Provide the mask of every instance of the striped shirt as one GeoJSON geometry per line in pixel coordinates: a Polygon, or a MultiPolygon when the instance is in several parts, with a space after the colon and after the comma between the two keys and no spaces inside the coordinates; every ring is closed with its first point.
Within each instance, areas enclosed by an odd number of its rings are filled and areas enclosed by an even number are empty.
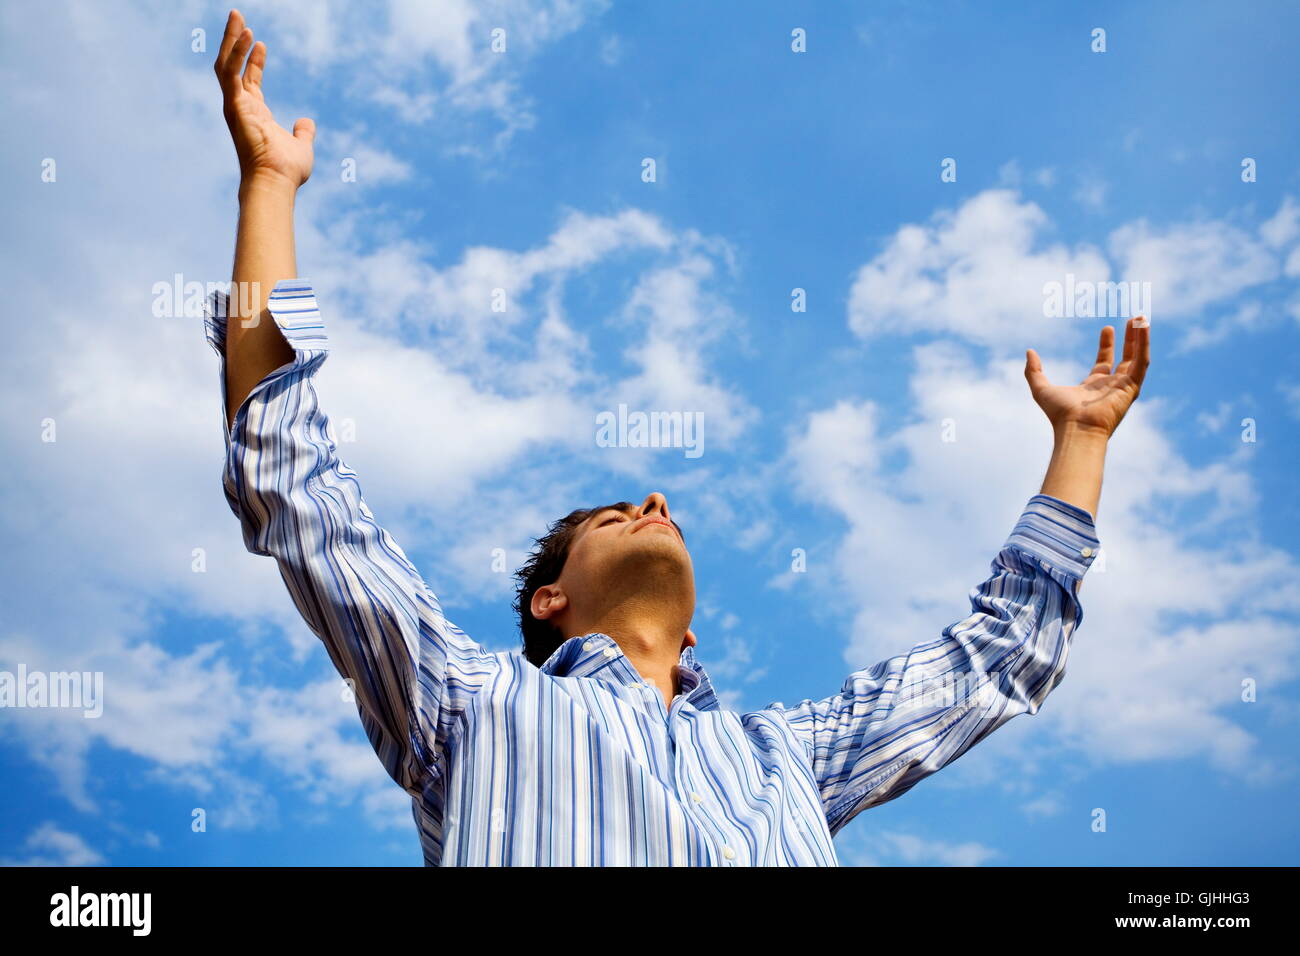
{"type": "MultiPolygon", "coordinates": [[[[1032,497],[992,563],[990,577],[969,592],[972,613],[900,655],[849,675],[836,695],[742,713],[724,709],[691,646],[680,654],[680,691],[670,704],[640,676],[610,636],[596,633],[568,638],[539,669],[517,652],[489,652],[446,619],[436,596],[364,501],[356,475],[339,457],[332,425],[319,404],[313,379],[330,349],[311,285],[299,279],[277,282],[268,309],[293,350],[295,359],[267,375],[242,404],[227,434],[223,485],[250,552],[275,558],[295,605],[354,690],[362,724],[385,769],[411,797],[426,864],[433,865],[838,865],[831,838],[861,811],[901,795],[1019,713],[1035,713],[1064,674],[1070,638],[1082,617],[1078,586],[1099,549],[1092,518],[1085,510],[1041,493],[1032,497]]],[[[224,363],[227,297],[217,294],[207,300],[207,338],[224,363]]]]}

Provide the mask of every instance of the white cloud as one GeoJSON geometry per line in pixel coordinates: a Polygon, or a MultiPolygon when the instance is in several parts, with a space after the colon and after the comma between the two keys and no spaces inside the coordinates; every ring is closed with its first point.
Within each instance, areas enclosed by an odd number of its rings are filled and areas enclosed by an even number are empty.
{"type": "Polygon", "coordinates": [[[1072,197],[1084,207],[1094,211],[1098,211],[1104,208],[1109,190],[1108,184],[1094,177],[1086,177],[1078,183],[1072,197]]]}
{"type": "Polygon", "coordinates": [[[1232,406],[1230,402],[1221,401],[1213,412],[1203,411],[1197,414],[1197,422],[1204,433],[1215,433],[1221,431],[1227,422],[1230,415],[1232,406]]]}
{"type": "Polygon", "coordinates": [[[1284,397],[1288,409],[1293,417],[1300,419],[1300,384],[1286,383],[1280,383],[1278,387],[1284,397]]]}
{"type": "Polygon", "coordinates": [[[21,850],[22,856],[14,858],[0,858],[0,866],[97,866],[106,863],[104,856],[93,849],[79,835],[60,829],[54,822],[45,822],[30,833],[24,842],[21,850]]]}
{"type": "MultiPolygon", "coordinates": [[[[1284,247],[1295,240],[1300,207],[1288,196],[1275,215],[1260,225],[1258,235],[1226,220],[1206,220],[1158,226],[1142,219],[1120,225],[1107,238],[1109,259],[1093,246],[1049,243],[1053,225],[1043,209],[1007,188],[983,191],[955,209],[938,211],[927,225],[904,225],[888,240],[883,250],[858,269],[850,294],[848,317],[850,328],[864,340],[915,332],[945,333],[1005,351],[1010,342],[1054,340],[1063,342],[1081,326],[1094,327],[1096,319],[1044,318],[1045,284],[1118,282],[1149,283],[1151,303],[1145,311],[1190,328],[1177,344],[1180,352],[1216,344],[1237,330],[1261,328],[1274,320],[1275,311],[1254,301],[1238,302],[1225,314],[1220,310],[1227,303],[1292,271],[1300,275],[1300,246],[1288,252],[1284,247]]],[[[1021,177],[1014,163],[1003,167],[1003,179],[1015,182],[1021,177]]]]}
{"type": "Polygon", "coordinates": [[[616,66],[621,61],[623,54],[622,41],[621,37],[615,34],[611,34],[602,38],[600,49],[600,55],[602,62],[609,66],[616,66]]]}
{"type": "Polygon", "coordinates": [[[837,847],[837,854],[845,866],[896,866],[900,865],[923,866],[971,867],[984,865],[999,856],[999,851],[985,845],[972,841],[958,843],[922,837],[912,833],[894,830],[870,833],[869,838],[847,847],[837,847]]]}
{"type": "Polygon", "coordinates": [[[1190,326],[1182,337],[1173,344],[1170,354],[1175,355],[1219,344],[1227,340],[1236,332],[1257,330],[1263,327],[1270,318],[1259,301],[1246,301],[1234,310],[1223,315],[1206,324],[1190,326]]]}
{"type": "MultiPolygon", "coordinates": [[[[445,127],[452,119],[471,119],[478,114],[490,115],[498,126],[492,138],[494,151],[504,148],[517,132],[535,126],[534,101],[522,88],[522,77],[531,58],[547,46],[560,42],[607,9],[604,0],[558,0],[538,3],[510,0],[471,3],[466,0],[394,0],[361,6],[339,0],[290,0],[249,15],[253,31],[268,43],[270,57],[280,57],[314,75],[343,76],[351,85],[350,93],[394,110],[403,121],[418,123],[436,121],[445,127]],[[494,52],[493,43],[503,37],[505,50],[494,52]]],[[[481,154],[475,137],[459,136],[452,151],[481,154]]]]}
{"type": "Polygon", "coordinates": [[[1038,818],[1058,816],[1064,809],[1061,797],[1056,793],[1048,793],[1039,796],[1022,804],[1021,808],[1028,816],[1038,818]]]}
{"type": "Polygon", "coordinates": [[[714,272],[714,261],[702,255],[693,255],[672,266],[643,274],[633,291],[624,310],[625,325],[635,323],[623,355],[639,371],[606,389],[607,409],[624,402],[632,409],[702,413],[708,442],[727,444],[755,421],[755,412],[735,390],[720,381],[710,368],[708,347],[738,321],[724,301],[708,291],[705,283],[714,272]]]}
{"type": "Polygon", "coordinates": [[[1260,235],[1268,245],[1277,248],[1293,245],[1300,237],[1300,204],[1288,194],[1275,215],[1260,226],[1260,235]]]}
{"type": "Polygon", "coordinates": [[[1119,264],[1117,271],[1122,280],[1152,283],[1153,311],[1158,317],[1194,317],[1209,305],[1234,297],[1247,288],[1270,281],[1280,273],[1277,260],[1264,243],[1238,227],[1222,221],[1203,221],[1156,227],[1143,219],[1120,227],[1110,235],[1109,249],[1119,264]]]}
{"type": "Polygon", "coordinates": [[[1033,335],[1041,338],[1060,336],[1070,320],[1044,317],[1044,284],[1064,281],[1069,273],[1081,280],[1106,281],[1110,271],[1100,252],[1084,243],[1073,247],[1046,241],[1049,221],[1043,209],[1008,190],[988,190],[968,200],[954,211],[938,212],[928,225],[906,225],[898,230],[882,252],[858,270],[850,292],[848,320],[852,330],[864,339],[916,332],[946,332],[998,347],[1033,335]]]}
{"type": "Polygon", "coordinates": [[[315,180],[318,184],[322,181],[343,188],[356,184],[363,188],[408,180],[412,174],[412,166],[377,144],[364,128],[359,127],[351,130],[318,134],[316,146],[315,180]],[[345,171],[353,178],[347,180],[342,179],[345,171]]]}
{"type": "Polygon", "coordinates": [[[313,683],[293,690],[265,687],[251,688],[247,700],[247,727],[237,746],[267,757],[314,794],[329,796],[332,791],[345,792],[372,781],[375,757],[371,748],[364,741],[344,739],[340,731],[351,728],[357,720],[357,704],[344,693],[345,686],[340,678],[313,683]]]}

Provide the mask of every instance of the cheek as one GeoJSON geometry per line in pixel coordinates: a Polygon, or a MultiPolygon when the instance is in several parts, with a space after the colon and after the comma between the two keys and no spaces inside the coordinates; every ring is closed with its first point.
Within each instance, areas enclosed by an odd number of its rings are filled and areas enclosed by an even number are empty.
{"type": "Polygon", "coordinates": [[[599,566],[602,554],[602,550],[598,542],[587,537],[579,544],[572,548],[566,560],[563,575],[572,580],[580,580],[590,576],[593,570],[599,566]]]}

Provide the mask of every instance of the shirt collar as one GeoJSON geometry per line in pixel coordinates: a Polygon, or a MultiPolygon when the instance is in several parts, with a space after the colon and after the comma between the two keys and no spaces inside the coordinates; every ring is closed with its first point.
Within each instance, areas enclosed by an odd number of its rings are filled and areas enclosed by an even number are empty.
{"type": "MultiPolygon", "coordinates": [[[[565,640],[541,666],[542,672],[558,677],[590,677],[626,685],[641,683],[643,678],[628,661],[615,641],[606,634],[591,633],[565,640]]],[[[680,692],[693,707],[699,710],[717,709],[719,702],[709,677],[695,656],[693,647],[688,646],[683,649],[679,658],[678,673],[680,692]]]]}

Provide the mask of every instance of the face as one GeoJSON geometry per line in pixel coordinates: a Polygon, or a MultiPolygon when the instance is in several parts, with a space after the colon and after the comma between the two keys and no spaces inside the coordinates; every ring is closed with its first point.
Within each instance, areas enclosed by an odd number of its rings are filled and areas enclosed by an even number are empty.
{"type": "Polygon", "coordinates": [[[694,589],[693,566],[682,535],[672,518],[664,495],[652,492],[639,507],[601,509],[588,517],[575,531],[562,574],[553,588],[539,589],[534,599],[533,614],[540,617],[538,605],[559,623],[562,614],[579,629],[603,618],[627,601],[643,605],[653,601],[658,608],[671,607],[688,622],[694,611],[694,589]],[[550,603],[561,594],[563,606],[552,609],[550,603]]]}

